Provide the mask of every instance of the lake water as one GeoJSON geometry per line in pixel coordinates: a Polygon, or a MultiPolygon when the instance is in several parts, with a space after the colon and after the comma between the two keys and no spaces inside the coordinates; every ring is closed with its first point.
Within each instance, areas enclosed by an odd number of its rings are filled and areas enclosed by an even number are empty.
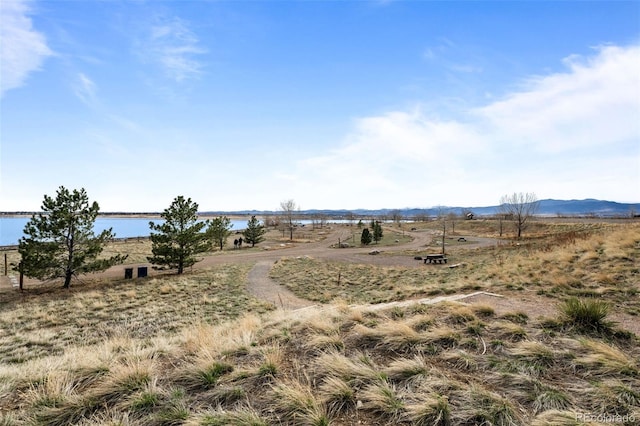
{"type": "MultiPolygon", "coordinates": [[[[94,231],[98,233],[111,227],[117,238],[145,237],[150,235],[149,222],[162,223],[161,219],[137,218],[124,218],[98,217],[95,222],[94,231]]],[[[27,222],[30,220],[31,216],[20,216],[18,217],[0,217],[0,246],[13,245],[17,245],[19,240],[23,235],[23,230],[27,222]]],[[[232,231],[245,229],[247,224],[247,220],[231,220],[232,227],[232,231]]]]}

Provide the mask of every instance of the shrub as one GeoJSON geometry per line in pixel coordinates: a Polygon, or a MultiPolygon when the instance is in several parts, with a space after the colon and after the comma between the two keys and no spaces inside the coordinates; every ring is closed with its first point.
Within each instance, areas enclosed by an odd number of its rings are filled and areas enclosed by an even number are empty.
{"type": "Polygon", "coordinates": [[[592,299],[590,300],[582,300],[572,297],[563,302],[560,306],[560,310],[563,322],[567,325],[571,326],[583,331],[590,332],[607,332],[611,330],[613,322],[606,319],[609,312],[609,305],[604,301],[592,299]]]}

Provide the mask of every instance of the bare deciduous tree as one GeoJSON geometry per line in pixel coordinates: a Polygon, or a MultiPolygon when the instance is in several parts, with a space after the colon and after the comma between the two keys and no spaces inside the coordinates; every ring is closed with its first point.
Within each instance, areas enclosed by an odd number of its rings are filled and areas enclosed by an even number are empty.
{"type": "Polygon", "coordinates": [[[390,214],[392,221],[398,225],[400,228],[403,218],[402,211],[398,209],[397,209],[390,211],[390,214]]]}
{"type": "Polygon", "coordinates": [[[290,240],[293,240],[294,219],[297,211],[299,210],[299,205],[298,207],[293,199],[289,199],[280,203],[280,210],[283,217],[282,221],[284,226],[288,228],[290,232],[290,240]]]}
{"type": "Polygon", "coordinates": [[[535,193],[512,193],[514,194],[502,196],[500,202],[500,212],[507,218],[513,221],[516,231],[518,240],[522,236],[522,232],[526,229],[529,220],[537,211],[539,207],[539,202],[535,193]]]}

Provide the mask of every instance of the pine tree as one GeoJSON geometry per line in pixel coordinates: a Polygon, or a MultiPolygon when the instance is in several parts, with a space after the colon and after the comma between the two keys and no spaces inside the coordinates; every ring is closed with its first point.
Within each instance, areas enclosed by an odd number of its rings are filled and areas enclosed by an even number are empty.
{"type": "Polygon", "coordinates": [[[185,267],[193,266],[198,260],[195,256],[208,250],[208,245],[203,232],[201,232],[207,223],[198,220],[197,211],[199,206],[189,198],[185,200],[183,196],[177,196],[172,203],[161,215],[165,222],[157,224],[149,222],[150,230],[158,232],[150,235],[153,256],[147,257],[148,261],[156,265],[165,265],[172,269],[177,269],[177,274],[182,274],[185,267]]]}
{"type": "Polygon", "coordinates": [[[383,235],[383,231],[381,226],[379,222],[375,222],[373,225],[373,239],[376,243],[376,244],[382,239],[383,235]]]}
{"type": "Polygon", "coordinates": [[[99,212],[99,206],[97,202],[90,203],[87,195],[84,189],[70,191],[62,186],[57,190],[56,199],[45,195],[41,213],[35,214],[25,226],[24,231],[25,237],[20,238],[18,250],[22,258],[20,266],[25,275],[39,279],[47,279],[64,278],[64,288],[69,288],[72,277],[84,273],[102,271],[125,260],[126,256],[117,255],[104,259],[98,259],[106,243],[115,237],[111,228],[103,231],[96,236],[93,230],[94,224],[99,212]]]}
{"type": "Polygon", "coordinates": [[[219,247],[222,251],[228,237],[231,233],[230,229],[233,226],[229,218],[224,216],[213,219],[212,221],[211,221],[207,230],[207,234],[208,238],[212,239],[214,245],[219,247]]]}
{"type": "Polygon", "coordinates": [[[361,244],[364,245],[368,245],[370,244],[372,240],[372,236],[368,228],[364,228],[361,235],[361,244]]]}
{"type": "Polygon", "coordinates": [[[251,243],[253,247],[260,242],[264,241],[264,235],[266,231],[265,227],[257,220],[256,216],[252,216],[250,220],[247,223],[247,227],[242,233],[247,243],[251,243]]]}

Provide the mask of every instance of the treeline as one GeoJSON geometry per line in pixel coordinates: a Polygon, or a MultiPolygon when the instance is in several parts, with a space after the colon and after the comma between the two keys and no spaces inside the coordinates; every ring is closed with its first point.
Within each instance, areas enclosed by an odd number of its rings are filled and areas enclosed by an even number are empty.
{"type": "MultiPolygon", "coordinates": [[[[23,229],[24,235],[19,241],[18,250],[21,260],[13,267],[22,275],[42,280],[64,278],[63,287],[68,288],[73,277],[86,273],[103,271],[126,260],[127,255],[117,255],[106,258],[100,256],[107,242],[113,240],[116,236],[111,227],[96,235],[93,230],[95,221],[99,214],[98,202],[91,202],[84,188],[71,191],[61,185],[53,198],[45,194],[41,212],[34,213],[23,229]]],[[[221,216],[203,221],[198,218],[198,203],[179,195],[160,215],[162,223],[149,222],[152,253],[147,259],[157,268],[176,269],[178,274],[199,261],[198,255],[214,248],[223,248],[231,232],[231,221],[227,216],[221,216]]],[[[265,226],[252,216],[238,241],[254,246],[264,240],[265,226]]]]}

